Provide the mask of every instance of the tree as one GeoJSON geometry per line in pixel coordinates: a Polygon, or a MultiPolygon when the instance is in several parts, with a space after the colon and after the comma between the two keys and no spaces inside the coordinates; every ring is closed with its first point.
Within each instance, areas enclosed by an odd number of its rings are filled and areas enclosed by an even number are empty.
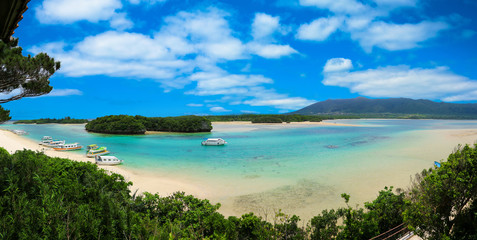
{"type": "Polygon", "coordinates": [[[467,145],[464,147],[458,147],[454,153],[450,154],[446,162],[441,162],[441,167],[432,169],[426,170],[416,176],[410,190],[407,195],[410,205],[404,212],[404,217],[411,230],[415,231],[418,235],[423,236],[427,239],[475,239],[476,233],[474,226],[477,226],[477,218],[475,214],[475,200],[477,196],[477,144],[472,147],[467,145]]]}
{"type": "Polygon", "coordinates": [[[2,123],[11,119],[11,117],[9,115],[10,111],[9,110],[5,110],[4,108],[0,106],[0,123],[2,123]]]}
{"type": "Polygon", "coordinates": [[[53,58],[49,57],[46,53],[40,53],[33,57],[29,55],[24,57],[22,54],[22,48],[17,46],[18,42],[18,38],[6,43],[0,40],[0,92],[8,95],[8,97],[4,99],[0,99],[0,103],[4,103],[20,99],[24,97],[30,97],[43,95],[48,93],[53,89],[49,84],[49,79],[60,67],[60,62],[55,62],[53,58]]]}

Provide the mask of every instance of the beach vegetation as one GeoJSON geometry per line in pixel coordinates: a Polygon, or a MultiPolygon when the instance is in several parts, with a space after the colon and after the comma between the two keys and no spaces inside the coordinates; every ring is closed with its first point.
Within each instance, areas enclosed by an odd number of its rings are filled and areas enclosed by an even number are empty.
{"type": "Polygon", "coordinates": [[[135,117],[127,115],[109,115],[111,116],[106,116],[94,119],[86,124],[85,127],[86,130],[92,132],[114,134],[145,134],[146,128],[142,122],[138,121],[135,117]]]}
{"type": "Polygon", "coordinates": [[[179,132],[184,132],[188,133],[197,132],[210,132],[212,128],[211,122],[205,118],[200,116],[195,116],[163,117],[152,117],[121,115],[109,115],[111,116],[106,116],[95,119],[87,123],[85,127],[87,131],[93,132],[115,134],[143,134],[147,131],[179,132]]]}
{"type": "Polygon", "coordinates": [[[280,118],[271,116],[261,116],[263,117],[259,117],[252,120],[252,123],[282,123],[282,120],[280,118]]]}
{"type": "Polygon", "coordinates": [[[419,235],[428,239],[477,239],[477,204],[476,200],[477,196],[477,145],[472,146],[460,146],[448,157],[447,161],[440,163],[440,167],[437,167],[424,170],[414,178],[407,197],[409,205],[404,212],[405,219],[411,229],[419,235]]]}
{"type": "Polygon", "coordinates": [[[30,120],[18,120],[13,123],[15,124],[47,124],[51,123],[62,124],[80,124],[90,122],[86,119],[75,119],[67,116],[67,117],[59,119],[53,118],[45,118],[30,120]]]}

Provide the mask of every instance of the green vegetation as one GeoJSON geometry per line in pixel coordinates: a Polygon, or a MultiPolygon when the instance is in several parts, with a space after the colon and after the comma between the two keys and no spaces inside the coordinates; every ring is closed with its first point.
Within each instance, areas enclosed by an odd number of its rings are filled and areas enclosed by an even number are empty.
{"type": "Polygon", "coordinates": [[[279,121],[282,122],[302,122],[306,121],[315,122],[320,122],[324,119],[319,116],[302,115],[294,114],[287,115],[273,114],[244,114],[240,115],[226,115],[206,116],[207,119],[213,122],[224,121],[250,121],[254,123],[263,123],[267,121],[261,121],[261,119],[269,119],[271,124],[279,121]]]}
{"type": "MultiPolygon", "coordinates": [[[[60,67],[60,62],[55,62],[53,58],[49,57],[46,53],[40,53],[33,57],[29,55],[24,57],[22,54],[22,48],[17,46],[18,44],[18,39],[14,39],[6,43],[0,40],[0,70],[0,93],[6,94],[7,98],[0,99],[0,103],[5,103],[23,98],[24,97],[31,97],[43,95],[48,93],[53,89],[49,84],[49,79],[60,67]],[[21,90],[15,93],[14,90],[21,90]]],[[[10,119],[9,112],[0,107],[0,123],[10,119]]]]}
{"type": "MultiPolygon", "coordinates": [[[[245,214],[240,217],[225,217],[217,211],[221,206],[180,192],[167,197],[162,197],[156,194],[146,193],[142,195],[131,194],[127,187],[132,184],[125,181],[121,175],[108,173],[93,164],[49,157],[44,154],[27,150],[19,151],[12,155],[0,147],[0,239],[187,239],[369,239],[396,227],[399,229],[407,227],[426,239],[477,239],[477,233],[477,186],[477,145],[457,149],[440,168],[425,170],[415,178],[409,191],[393,193],[393,187],[382,190],[374,201],[365,204],[363,208],[353,208],[348,205],[351,196],[345,194],[341,195],[347,206],[336,210],[326,210],[311,219],[305,227],[301,227],[297,215],[289,216],[279,211],[271,223],[251,213],[245,214]]],[[[398,234],[386,239],[397,239],[398,234]]]]}
{"type": "Polygon", "coordinates": [[[282,120],[280,118],[271,116],[265,116],[261,117],[258,117],[252,120],[252,123],[282,123],[282,120]]]}
{"type": "Polygon", "coordinates": [[[14,124],[46,124],[50,123],[65,124],[79,124],[86,123],[89,121],[86,119],[74,119],[70,117],[64,117],[66,118],[59,119],[55,119],[45,118],[33,120],[19,120],[14,122],[14,124]]]}
{"type": "Polygon", "coordinates": [[[405,210],[404,215],[412,230],[422,236],[430,236],[426,239],[477,239],[477,144],[473,147],[467,146],[458,149],[452,154],[448,158],[446,162],[441,162],[441,168],[425,170],[416,176],[410,190],[409,197],[410,206],[405,210]]]}
{"type": "Polygon", "coordinates": [[[85,127],[87,131],[102,133],[121,134],[143,134],[147,131],[185,132],[210,132],[212,128],[210,121],[203,117],[197,116],[164,117],[149,117],[121,115],[112,115],[98,118],[89,122],[85,127]]]}
{"type": "Polygon", "coordinates": [[[0,123],[2,123],[11,119],[11,117],[9,115],[10,111],[9,110],[5,110],[1,105],[0,107],[0,123]]]}
{"type": "Polygon", "coordinates": [[[333,118],[343,118],[348,116],[362,118],[392,118],[415,119],[477,119],[477,104],[458,104],[439,102],[435,102],[428,100],[417,100],[402,98],[378,99],[369,99],[362,97],[358,97],[353,99],[346,99],[328,100],[316,103],[299,110],[291,113],[292,114],[314,115],[325,116],[330,116],[333,118]]]}

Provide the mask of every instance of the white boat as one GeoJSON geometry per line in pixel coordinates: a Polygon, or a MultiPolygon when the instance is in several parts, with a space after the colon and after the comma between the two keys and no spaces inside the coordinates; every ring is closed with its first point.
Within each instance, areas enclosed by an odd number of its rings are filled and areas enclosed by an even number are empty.
{"type": "Polygon", "coordinates": [[[69,151],[78,150],[82,149],[82,146],[77,143],[73,143],[69,144],[60,144],[57,146],[52,148],[55,150],[58,151],[69,151]]]}
{"type": "Polygon", "coordinates": [[[22,130],[12,130],[12,132],[18,135],[27,135],[28,133],[26,131],[22,130]]]}
{"type": "Polygon", "coordinates": [[[49,143],[53,141],[53,138],[50,136],[43,136],[41,140],[40,145],[44,145],[49,143]]]}
{"type": "Polygon", "coordinates": [[[221,138],[209,138],[207,139],[203,141],[202,140],[202,145],[207,146],[216,146],[225,145],[227,142],[221,138]]]}
{"type": "Polygon", "coordinates": [[[47,143],[43,143],[42,145],[49,147],[50,147],[54,148],[65,144],[65,140],[53,140],[47,143]]]}
{"type": "Polygon", "coordinates": [[[122,161],[124,160],[119,160],[117,157],[113,156],[97,156],[99,155],[95,156],[95,160],[96,164],[101,165],[118,165],[124,162],[122,161]]]}
{"type": "Polygon", "coordinates": [[[86,156],[91,158],[97,156],[97,155],[100,156],[105,155],[110,153],[107,149],[106,147],[97,147],[99,148],[91,149],[86,153],[86,156]]]}

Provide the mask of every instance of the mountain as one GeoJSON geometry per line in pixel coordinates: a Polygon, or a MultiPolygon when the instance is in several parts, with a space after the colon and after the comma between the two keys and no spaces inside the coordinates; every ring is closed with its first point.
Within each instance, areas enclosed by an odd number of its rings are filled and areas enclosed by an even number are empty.
{"type": "Polygon", "coordinates": [[[391,117],[396,115],[412,117],[424,117],[470,119],[477,119],[477,103],[467,104],[459,104],[440,102],[435,102],[428,100],[416,100],[404,98],[376,99],[371,99],[360,97],[351,99],[343,99],[329,100],[318,102],[297,111],[290,113],[291,114],[314,115],[356,115],[360,116],[364,115],[375,116],[389,116],[391,117]]]}

